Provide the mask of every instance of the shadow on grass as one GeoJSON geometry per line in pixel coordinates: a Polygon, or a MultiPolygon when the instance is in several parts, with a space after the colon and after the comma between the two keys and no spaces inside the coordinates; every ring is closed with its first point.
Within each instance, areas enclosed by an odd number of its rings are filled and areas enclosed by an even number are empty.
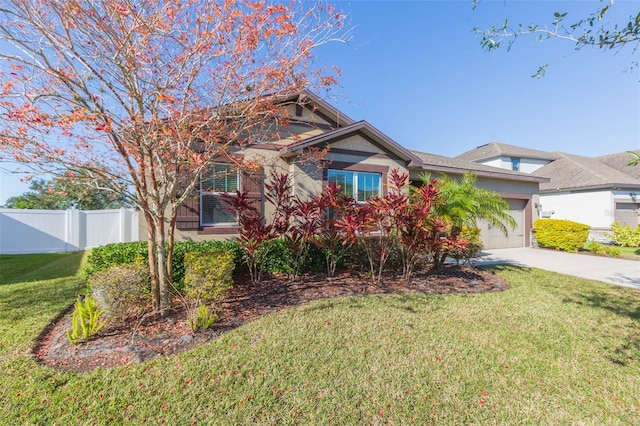
{"type": "Polygon", "coordinates": [[[640,321],[640,301],[638,298],[626,297],[616,292],[611,293],[603,291],[592,290],[587,292],[576,292],[563,298],[563,303],[574,303],[585,306],[607,310],[617,315],[628,317],[636,321],[640,321]]]}
{"type": "Polygon", "coordinates": [[[480,266],[479,268],[497,273],[502,272],[528,272],[532,271],[532,268],[526,266],[511,264],[492,264],[494,265],[480,266]]]}
{"type": "Polygon", "coordinates": [[[19,284],[3,288],[0,292],[0,322],[9,321],[19,321],[34,317],[55,315],[75,301],[77,294],[85,288],[85,284],[82,279],[75,277],[70,278],[19,284]]]}
{"type": "Polygon", "coordinates": [[[0,255],[0,285],[46,280],[73,276],[79,272],[83,261],[84,252],[70,252],[66,253],[27,254],[21,255],[0,255]]]}
{"type": "Polygon", "coordinates": [[[617,347],[613,348],[609,348],[608,359],[615,364],[623,366],[640,361],[640,331],[637,323],[640,322],[640,301],[638,297],[630,297],[629,294],[622,294],[614,288],[609,291],[603,291],[594,290],[578,292],[566,296],[563,300],[564,303],[574,303],[583,306],[605,310],[620,316],[629,318],[634,321],[629,325],[616,328],[615,333],[609,333],[608,340],[615,340],[622,338],[623,343],[617,347]]]}

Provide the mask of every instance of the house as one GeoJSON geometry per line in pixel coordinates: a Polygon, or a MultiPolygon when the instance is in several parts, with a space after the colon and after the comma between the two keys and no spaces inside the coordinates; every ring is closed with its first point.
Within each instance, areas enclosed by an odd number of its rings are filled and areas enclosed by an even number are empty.
{"type": "Polygon", "coordinates": [[[245,147],[238,153],[248,159],[261,162],[264,166],[260,172],[234,172],[228,164],[215,164],[211,175],[202,177],[200,190],[181,205],[176,224],[176,239],[231,239],[238,230],[232,214],[223,209],[220,197],[221,192],[247,191],[256,201],[265,216],[270,217],[274,207],[265,202],[264,182],[267,169],[272,166],[292,176],[295,194],[302,198],[320,193],[325,185],[331,182],[339,184],[359,201],[365,201],[367,197],[385,194],[388,173],[393,169],[409,173],[411,181],[419,182],[421,173],[444,174],[457,177],[469,170],[475,172],[480,186],[500,192],[510,205],[518,226],[508,237],[484,225],[482,237],[486,248],[529,246],[532,220],[537,214],[539,184],[548,181],[545,178],[406,149],[366,121],[355,121],[312,93],[305,92],[291,96],[287,104],[289,123],[277,139],[245,147]],[[329,149],[322,164],[300,161],[304,155],[315,149],[329,149]]]}
{"type": "Polygon", "coordinates": [[[597,238],[602,233],[609,230],[614,221],[634,227],[640,224],[640,166],[632,167],[627,166],[632,157],[626,152],[596,157],[588,157],[559,152],[546,152],[500,143],[490,143],[461,154],[454,158],[512,170],[517,169],[532,176],[547,177],[549,181],[540,183],[540,217],[550,217],[575,221],[591,226],[593,237],[597,238]]]}

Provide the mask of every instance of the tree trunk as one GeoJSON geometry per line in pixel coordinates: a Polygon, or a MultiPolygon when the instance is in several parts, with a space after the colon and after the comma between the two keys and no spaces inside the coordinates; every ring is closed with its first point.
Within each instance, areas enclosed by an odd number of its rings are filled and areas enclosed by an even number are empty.
{"type": "Polygon", "coordinates": [[[157,265],[156,258],[156,235],[155,224],[151,216],[148,212],[144,212],[147,225],[148,251],[148,257],[149,269],[151,277],[152,299],[153,307],[155,311],[159,311],[160,307],[159,303],[160,299],[159,283],[156,265],[157,265]]]}
{"type": "Polygon", "coordinates": [[[169,283],[173,283],[173,257],[175,238],[175,231],[177,219],[178,210],[178,206],[172,206],[170,225],[168,231],[168,238],[167,243],[168,247],[167,256],[167,272],[169,283]]]}
{"type": "Polygon", "coordinates": [[[158,310],[163,315],[170,307],[170,284],[167,263],[166,242],[163,218],[157,218],[156,231],[156,268],[158,276],[158,289],[159,291],[158,310]]]}
{"type": "Polygon", "coordinates": [[[154,218],[150,213],[145,213],[145,218],[147,222],[147,227],[149,268],[151,276],[152,296],[152,302],[154,311],[162,314],[170,308],[170,282],[167,265],[167,255],[165,247],[164,223],[162,218],[154,218]]]}

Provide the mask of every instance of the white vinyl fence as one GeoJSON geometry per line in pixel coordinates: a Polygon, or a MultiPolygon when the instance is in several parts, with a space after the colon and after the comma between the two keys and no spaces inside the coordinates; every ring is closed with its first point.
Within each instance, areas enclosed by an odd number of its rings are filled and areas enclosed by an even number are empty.
{"type": "Polygon", "coordinates": [[[132,209],[86,211],[74,210],[42,210],[0,209],[0,254],[18,254],[64,252],[84,250],[110,243],[138,241],[138,212],[132,209]]]}

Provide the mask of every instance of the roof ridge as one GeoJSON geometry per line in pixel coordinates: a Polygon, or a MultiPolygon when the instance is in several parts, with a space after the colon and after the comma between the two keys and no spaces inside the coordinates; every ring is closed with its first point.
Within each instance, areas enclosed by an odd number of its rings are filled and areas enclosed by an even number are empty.
{"type": "MultiPolygon", "coordinates": [[[[589,159],[589,157],[582,157],[582,156],[558,152],[558,154],[570,161],[579,168],[589,173],[591,173],[601,179],[607,180],[607,176],[603,175],[593,168],[587,167],[575,159],[574,157],[579,157],[589,159]]],[[[609,168],[609,165],[603,164],[605,166],[609,168]]]]}

